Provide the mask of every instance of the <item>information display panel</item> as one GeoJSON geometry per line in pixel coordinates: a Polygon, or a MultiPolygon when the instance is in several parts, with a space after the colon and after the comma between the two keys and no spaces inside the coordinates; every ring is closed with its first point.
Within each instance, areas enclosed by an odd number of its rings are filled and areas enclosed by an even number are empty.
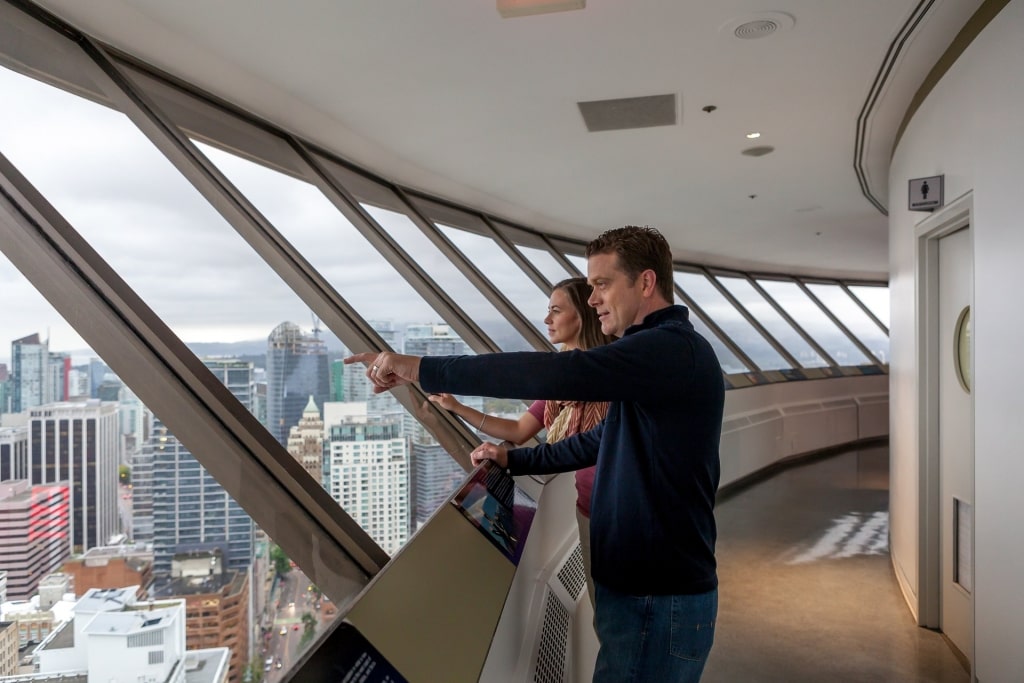
{"type": "Polygon", "coordinates": [[[516,486],[512,477],[501,468],[487,462],[473,473],[467,481],[451,499],[451,503],[475,526],[514,564],[518,565],[529,530],[536,513],[538,503],[516,486]]]}

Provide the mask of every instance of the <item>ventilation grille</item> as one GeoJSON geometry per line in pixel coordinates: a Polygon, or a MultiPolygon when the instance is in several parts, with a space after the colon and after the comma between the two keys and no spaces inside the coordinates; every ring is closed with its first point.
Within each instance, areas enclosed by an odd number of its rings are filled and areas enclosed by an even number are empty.
{"type": "Polygon", "coordinates": [[[552,592],[548,591],[542,628],[533,681],[537,683],[563,683],[565,672],[566,649],[570,618],[569,612],[562,603],[552,592]]]}
{"type": "Polygon", "coordinates": [[[582,590],[586,584],[585,570],[583,564],[581,547],[577,545],[558,573],[557,578],[565,589],[570,598],[574,601],[578,600],[582,590]]]}
{"type": "Polygon", "coordinates": [[[587,128],[591,132],[674,125],[676,124],[676,94],[665,94],[650,96],[582,102],[577,103],[587,128]]]}

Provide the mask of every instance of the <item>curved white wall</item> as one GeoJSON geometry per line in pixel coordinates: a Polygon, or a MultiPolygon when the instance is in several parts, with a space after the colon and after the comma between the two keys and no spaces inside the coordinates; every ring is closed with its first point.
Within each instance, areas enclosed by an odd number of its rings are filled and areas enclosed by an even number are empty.
{"type": "Polygon", "coordinates": [[[1024,681],[1024,651],[1018,642],[1024,630],[1024,549],[1019,530],[1024,524],[1024,420],[1021,415],[1024,385],[1020,380],[1024,279],[1024,142],[1020,129],[1024,116],[1024,0],[1012,0],[963,52],[916,112],[896,151],[890,170],[890,223],[891,363],[890,367],[891,547],[894,564],[910,593],[911,606],[916,612],[920,582],[918,560],[919,527],[918,434],[922,421],[916,362],[915,225],[928,215],[906,211],[907,179],[944,174],[946,203],[973,190],[974,305],[973,309],[975,497],[975,673],[981,681],[1024,681]]]}

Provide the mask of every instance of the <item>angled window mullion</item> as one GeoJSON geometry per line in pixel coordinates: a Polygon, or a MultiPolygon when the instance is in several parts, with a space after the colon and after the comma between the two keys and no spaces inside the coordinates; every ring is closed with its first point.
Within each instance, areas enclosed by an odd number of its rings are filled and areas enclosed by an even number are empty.
{"type": "Polygon", "coordinates": [[[877,366],[881,368],[883,364],[860,340],[857,336],[852,333],[816,295],[808,288],[804,282],[798,279],[793,279],[797,285],[813,303],[820,308],[834,325],[863,353],[866,358],[871,360],[877,366]]]}
{"type": "Polygon", "coordinates": [[[1,154],[0,159],[0,246],[9,259],[138,396],[170,427],[201,463],[244,508],[293,557],[308,564],[317,584],[339,596],[350,596],[387,562],[388,556],[317,486],[302,486],[301,465],[238,402],[231,393],[92,248],[1,154]],[[315,560],[308,545],[296,541],[312,537],[321,539],[315,560]],[[279,509],[293,510],[286,520],[275,512],[279,509]]]}
{"type": "Polygon", "coordinates": [[[309,181],[315,184],[356,229],[414,289],[429,304],[448,322],[460,337],[477,353],[500,351],[498,346],[472,319],[394,239],[369,213],[345,186],[318,159],[303,142],[290,136],[288,140],[306,167],[309,181]]]}
{"type": "MultiPolygon", "coordinates": [[[[389,349],[377,333],[289,243],[172,122],[155,107],[146,94],[125,75],[100,46],[90,39],[84,38],[79,42],[108,79],[98,81],[101,88],[171,162],[221,214],[236,231],[349,348],[389,349]]],[[[409,390],[396,393],[396,397],[412,415],[433,415],[429,425],[449,433],[436,435],[464,469],[472,469],[468,453],[480,442],[466,427],[429,402],[426,413],[420,409],[426,397],[418,387],[410,385],[409,390]]]]}
{"type": "Polygon", "coordinates": [[[559,264],[563,266],[571,276],[587,277],[586,273],[580,271],[572,261],[568,259],[561,249],[557,248],[551,238],[546,235],[542,235],[541,238],[546,247],[559,264]]]}
{"type": "Polygon", "coordinates": [[[701,320],[738,359],[751,371],[760,371],[759,366],[741,349],[735,343],[678,284],[673,281],[674,292],[701,320]]]}
{"type": "Polygon", "coordinates": [[[525,316],[522,312],[505,297],[493,284],[424,214],[404,188],[396,186],[392,188],[406,204],[409,218],[420,230],[456,268],[465,277],[472,283],[485,298],[514,328],[537,351],[551,351],[551,344],[525,316]]]}
{"type": "Polygon", "coordinates": [[[480,213],[479,217],[490,232],[490,236],[500,247],[525,273],[539,288],[546,296],[551,293],[554,283],[549,282],[546,278],[514,245],[496,226],[489,216],[480,213]]]}
{"type": "Polygon", "coordinates": [[[775,338],[742,304],[737,298],[732,295],[706,267],[700,267],[700,270],[712,285],[751,325],[775,350],[793,368],[803,368],[804,366],[781,344],[775,338]]]}
{"type": "Polygon", "coordinates": [[[888,337],[889,331],[888,327],[881,322],[877,317],[860,299],[855,293],[851,291],[846,282],[838,282],[840,287],[861,309],[888,337]]]}
{"type": "Polygon", "coordinates": [[[748,275],[746,275],[746,279],[751,285],[776,311],[785,321],[789,323],[798,334],[828,363],[830,367],[836,368],[840,366],[831,355],[827,353],[823,347],[794,319],[784,309],[756,280],[748,275]]]}

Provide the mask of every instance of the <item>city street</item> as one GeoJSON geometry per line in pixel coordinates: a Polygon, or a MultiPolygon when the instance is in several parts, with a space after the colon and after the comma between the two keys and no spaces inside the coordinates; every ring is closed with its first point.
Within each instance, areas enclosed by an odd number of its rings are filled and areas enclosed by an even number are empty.
{"type": "Polygon", "coordinates": [[[322,602],[318,599],[307,578],[298,568],[293,568],[289,573],[280,578],[276,589],[275,605],[276,613],[272,624],[266,651],[262,655],[264,661],[273,656],[273,662],[265,680],[272,682],[280,678],[282,672],[287,671],[305,649],[311,644],[315,637],[302,641],[306,626],[302,619],[303,614],[308,613],[317,617],[317,631],[322,627],[322,602]]]}

